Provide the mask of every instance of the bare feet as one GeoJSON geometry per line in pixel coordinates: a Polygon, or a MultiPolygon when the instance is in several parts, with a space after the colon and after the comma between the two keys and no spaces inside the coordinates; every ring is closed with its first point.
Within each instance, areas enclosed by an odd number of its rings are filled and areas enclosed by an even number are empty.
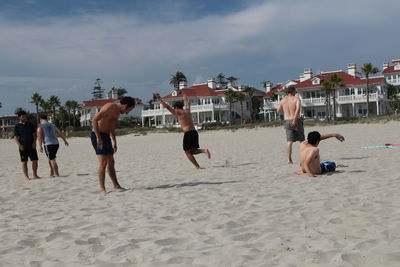
{"type": "Polygon", "coordinates": [[[304,173],[302,170],[303,169],[298,169],[300,170],[296,170],[294,173],[298,175],[300,175],[304,173]]]}
{"type": "Polygon", "coordinates": [[[42,178],[36,175],[32,178],[35,179],[40,179],[42,178]]]}
{"type": "Polygon", "coordinates": [[[100,190],[100,194],[102,195],[106,195],[107,194],[106,190],[100,190]]]}
{"type": "Polygon", "coordinates": [[[288,162],[288,164],[293,164],[293,163],[292,159],[289,159],[288,162]]]}
{"type": "Polygon", "coordinates": [[[205,150],[205,151],[207,155],[208,159],[211,159],[211,155],[208,149],[205,150]]]}
{"type": "Polygon", "coordinates": [[[31,179],[28,177],[24,177],[24,181],[27,182],[31,179]]]}
{"type": "Polygon", "coordinates": [[[113,188],[116,190],[123,191],[129,190],[126,188],[124,188],[120,186],[118,186],[113,188]]]}

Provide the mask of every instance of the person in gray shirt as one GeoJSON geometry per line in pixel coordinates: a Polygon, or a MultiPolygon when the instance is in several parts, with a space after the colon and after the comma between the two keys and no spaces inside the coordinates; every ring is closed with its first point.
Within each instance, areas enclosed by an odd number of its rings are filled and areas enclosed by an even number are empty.
{"type": "Polygon", "coordinates": [[[44,153],[43,152],[43,144],[44,146],[44,150],[49,160],[50,170],[50,176],[55,177],[59,177],[59,173],[58,166],[56,160],[56,156],[59,146],[59,142],[57,136],[61,137],[63,140],[65,145],[68,146],[69,144],[66,139],[63,133],[53,124],[49,122],[46,115],[40,115],[40,123],[38,129],[38,140],[40,148],[40,152],[44,153]]]}

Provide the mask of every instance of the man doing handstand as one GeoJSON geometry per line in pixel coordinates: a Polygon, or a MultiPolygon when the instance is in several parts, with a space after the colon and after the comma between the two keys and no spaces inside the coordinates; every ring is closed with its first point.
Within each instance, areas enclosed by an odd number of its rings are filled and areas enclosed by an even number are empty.
{"type": "Polygon", "coordinates": [[[195,154],[206,153],[209,159],[212,157],[208,149],[199,149],[198,134],[194,126],[192,115],[190,109],[190,104],[187,95],[183,94],[184,99],[185,109],[183,109],[183,102],[176,102],[173,108],[161,99],[158,94],[158,99],[163,106],[170,111],[171,114],[175,116],[178,120],[181,127],[184,133],[183,146],[186,155],[190,161],[194,164],[197,169],[201,169],[199,165],[194,157],[195,154]]]}

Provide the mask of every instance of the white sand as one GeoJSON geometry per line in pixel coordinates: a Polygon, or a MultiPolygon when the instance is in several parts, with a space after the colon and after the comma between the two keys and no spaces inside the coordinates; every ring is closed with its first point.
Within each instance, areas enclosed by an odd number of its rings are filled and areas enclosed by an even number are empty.
{"type": "Polygon", "coordinates": [[[306,133],[316,129],[323,133],[339,132],[347,138],[343,144],[333,138],[320,143],[321,159],[346,165],[333,174],[313,178],[293,174],[298,164],[298,143],[294,145],[294,165],[286,164],[284,128],[263,128],[250,130],[200,132],[200,145],[211,149],[213,159],[209,161],[203,154],[196,157],[205,170],[197,171],[187,159],[182,150],[182,134],[173,133],[138,136],[131,135],[118,138],[119,150],[115,156],[120,184],[132,189],[125,192],[114,192],[107,176],[108,196],[98,195],[97,160],[88,138],[71,138],[69,149],[61,145],[58,157],[62,178],[48,178],[49,168],[44,155],[40,154],[39,173],[44,178],[24,183],[16,145],[12,140],[0,140],[0,202],[0,266],[257,266],[400,266],[400,180],[399,163],[400,149],[360,149],[364,145],[382,145],[389,142],[400,143],[400,122],[391,122],[384,124],[364,124],[306,128],[306,133]]]}

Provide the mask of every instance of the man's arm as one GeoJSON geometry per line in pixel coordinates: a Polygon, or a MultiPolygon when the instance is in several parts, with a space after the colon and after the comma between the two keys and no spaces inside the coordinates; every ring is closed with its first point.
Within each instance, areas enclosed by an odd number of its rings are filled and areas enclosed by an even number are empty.
{"type": "Polygon", "coordinates": [[[296,102],[294,118],[291,123],[292,128],[293,127],[297,125],[298,121],[300,118],[301,102],[302,101],[298,98],[296,98],[296,102]]]}
{"type": "Polygon", "coordinates": [[[158,94],[158,98],[157,98],[160,102],[166,109],[170,111],[171,114],[176,115],[175,112],[175,110],[169,105],[160,98],[158,94]]]}
{"type": "Polygon", "coordinates": [[[321,135],[320,140],[323,140],[334,137],[338,140],[342,142],[346,139],[342,136],[342,135],[334,133],[333,134],[329,134],[321,135]]]}
{"type": "Polygon", "coordinates": [[[190,102],[187,95],[184,93],[183,96],[185,106],[186,110],[190,110],[190,102]]]}
{"type": "Polygon", "coordinates": [[[312,161],[316,158],[318,157],[319,149],[317,148],[315,148],[307,157],[304,161],[303,164],[303,166],[307,173],[309,177],[316,177],[316,176],[312,171],[310,166],[312,161]]]}
{"type": "Polygon", "coordinates": [[[279,114],[282,110],[283,106],[282,108],[282,100],[278,105],[276,112],[276,114],[279,114]]]}
{"type": "Polygon", "coordinates": [[[41,127],[39,125],[37,132],[37,138],[40,150],[40,152],[43,152],[43,135],[41,127]]]}
{"type": "Polygon", "coordinates": [[[66,139],[66,138],[62,132],[56,127],[55,130],[56,130],[56,134],[63,139],[65,145],[68,146],[69,144],[66,139]]]}
{"type": "Polygon", "coordinates": [[[109,110],[110,106],[110,104],[106,104],[106,105],[102,107],[92,120],[92,129],[96,136],[97,147],[98,149],[102,149],[103,145],[103,141],[102,141],[99,129],[98,123],[99,121],[107,116],[107,111],[109,110]]]}

